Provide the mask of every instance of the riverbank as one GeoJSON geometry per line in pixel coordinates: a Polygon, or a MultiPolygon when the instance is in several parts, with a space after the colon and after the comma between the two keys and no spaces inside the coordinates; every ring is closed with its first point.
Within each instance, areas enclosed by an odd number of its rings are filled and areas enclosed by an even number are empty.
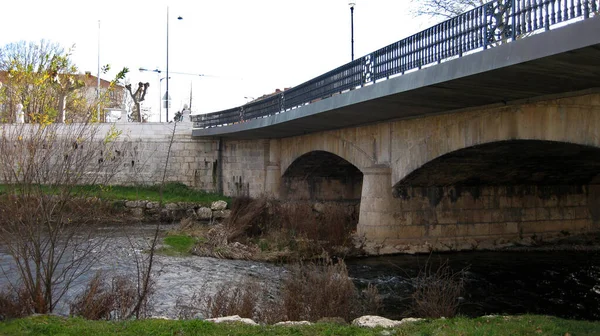
{"type": "Polygon", "coordinates": [[[412,323],[406,323],[394,328],[370,328],[328,323],[288,326],[232,324],[220,324],[199,320],[165,320],[159,319],[120,321],[90,321],[77,318],[66,318],[54,316],[36,316],[4,322],[0,322],[0,335],[93,335],[97,336],[108,335],[269,335],[435,335],[564,335],[600,335],[600,322],[567,320],[545,316],[523,315],[522,316],[466,318],[424,320],[412,323]]]}

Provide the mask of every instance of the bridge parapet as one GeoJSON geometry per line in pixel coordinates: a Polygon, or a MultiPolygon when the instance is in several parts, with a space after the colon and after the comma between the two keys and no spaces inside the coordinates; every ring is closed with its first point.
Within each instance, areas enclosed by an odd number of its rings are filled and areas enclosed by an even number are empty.
{"type": "Polygon", "coordinates": [[[600,7],[600,0],[494,0],[371,53],[279,94],[238,107],[208,114],[192,116],[195,129],[200,129],[230,125],[281,113],[342,93],[410,72],[502,44],[507,43],[569,23],[598,15],[600,7]]]}

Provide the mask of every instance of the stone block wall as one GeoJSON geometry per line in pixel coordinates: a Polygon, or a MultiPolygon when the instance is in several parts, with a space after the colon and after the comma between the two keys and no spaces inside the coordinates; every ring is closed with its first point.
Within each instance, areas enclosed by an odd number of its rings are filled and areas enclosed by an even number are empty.
{"type": "Polygon", "coordinates": [[[266,172],[269,155],[269,140],[242,140],[238,141],[230,140],[225,140],[223,144],[222,161],[223,159],[223,194],[230,196],[243,196],[260,197],[265,191],[265,184],[266,172]]]}
{"type": "Polygon", "coordinates": [[[348,202],[359,203],[362,186],[362,179],[352,180],[343,180],[324,177],[296,177],[283,179],[283,184],[281,194],[283,200],[302,200],[325,201],[344,201],[348,202]]]}
{"type": "MultiPolygon", "coordinates": [[[[195,139],[191,137],[191,124],[177,124],[173,135],[173,123],[147,123],[143,124],[114,124],[121,133],[118,140],[126,144],[125,149],[122,168],[113,180],[112,184],[156,184],[162,181],[163,174],[166,168],[165,181],[170,182],[180,182],[194,188],[211,192],[216,191],[217,183],[217,141],[209,139],[195,139]],[[167,155],[169,155],[169,163],[165,166],[167,155]]],[[[101,125],[108,131],[109,125],[101,125]]]]}
{"type": "Polygon", "coordinates": [[[386,239],[400,244],[414,242],[425,242],[429,245],[438,249],[455,249],[476,248],[481,244],[501,245],[506,243],[548,238],[584,232],[598,225],[595,210],[600,198],[594,193],[590,192],[595,186],[492,186],[464,187],[450,186],[448,187],[410,187],[395,191],[392,208],[395,225],[381,226],[370,236],[376,239],[386,239]]]}

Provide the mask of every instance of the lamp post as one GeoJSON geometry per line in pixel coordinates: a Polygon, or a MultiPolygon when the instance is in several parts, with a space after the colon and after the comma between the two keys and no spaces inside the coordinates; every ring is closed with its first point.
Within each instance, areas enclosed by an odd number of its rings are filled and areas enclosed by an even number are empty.
{"type": "MultiPolygon", "coordinates": [[[[169,8],[167,5],[167,32],[166,41],[167,45],[166,50],[166,101],[166,122],[168,122],[169,116],[169,8]]],[[[180,15],[177,19],[181,20],[183,19],[180,15]]]]}
{"type": "Polygon", "coordinates": [[[354,25],[353,21],[354,21],[353,17],[354,12],[354,8],[356,4],[356,1],[349,1],[349,3],[351,14],[351,58],[353,62],[354,60],[354,25]]]}

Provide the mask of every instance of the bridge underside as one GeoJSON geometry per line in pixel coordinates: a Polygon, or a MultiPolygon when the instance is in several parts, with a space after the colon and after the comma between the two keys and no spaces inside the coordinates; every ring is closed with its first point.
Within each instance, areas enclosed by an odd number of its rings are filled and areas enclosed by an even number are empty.
{"type": "Polygon", "coordinates": [[[393,187],[392,196],[387,201],[380,198],[361,206],[361,211],[378,206],[379,222],[374,225],[359,225],[359,232],[365,233],[373,241],[386,242],[387,252],[401,252],[412,251],[425,252],[429,249],[446,250],[493,248],[516,242],[528,244],[598,228],[600,222],[600,148],[553,141],[514,140],[491,143],[467,148],[444,155],[426,164],[409,175],[393,187]]]}

